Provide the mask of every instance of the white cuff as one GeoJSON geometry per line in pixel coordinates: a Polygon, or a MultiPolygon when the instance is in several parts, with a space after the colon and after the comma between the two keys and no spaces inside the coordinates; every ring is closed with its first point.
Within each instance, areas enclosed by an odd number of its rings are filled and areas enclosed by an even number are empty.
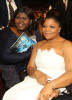
{"type": "Polygon", "coordinates": [[[61,95],[62,92],[67,93],[67,89],[65,88],[59,88],[60,92],[61,95]]]}

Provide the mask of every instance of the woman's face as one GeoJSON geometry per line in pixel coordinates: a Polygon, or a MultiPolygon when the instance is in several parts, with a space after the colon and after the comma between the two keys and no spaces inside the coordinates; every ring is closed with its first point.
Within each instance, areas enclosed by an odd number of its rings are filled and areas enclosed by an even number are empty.
{"type": "Polygon", "coordinates": [[[22,31],[25,30],[27,30],[31,22],[30,18],[28,17],[26,13],[18,13],[15,19],[15,24],[18,29],[22,31]]]}
{"type": "Polygon", "coordinates": [[[61,28],[59,24],[56,20],[52,18],[49,18],[45,20],[43,27],[43,33],[45,37],[47,40],[51,40],[56,38],[60,35],[59,34],[61,28]]]}

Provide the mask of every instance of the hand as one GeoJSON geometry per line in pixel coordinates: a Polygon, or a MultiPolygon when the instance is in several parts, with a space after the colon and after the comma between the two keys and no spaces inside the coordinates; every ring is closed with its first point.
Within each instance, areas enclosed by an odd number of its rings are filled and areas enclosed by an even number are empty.
{"type": "Polygon", "coordinates": [[[33,48],[34,44],[31,45],[31,50],[33,50],[33,48]]]}
{"type": "Polygon", "coordinates": [[[55,89],[52,94],[49,98],[49,100],[53,100],[51,99],[58,97],[60,91],[58,90],[60,89],[55,89]]]}
{"type": "MultiPolygon", "coordinates": [[[[52,100],[49,98],[52,98],[56,95],[52,94],[54,93],[53,86],[53,85],[50,81],[48,84],[46,84],[39,94],[36,100],[52,100]]],[[[55,90],[55,92],[56,92],[56,91],[55,90]]]]}
{"type": "Polygon", "coordinates": [[[6,27],[2,26],[2,28],[1,26],[2,30],[6,27]]]}
{"type": "Polygon", "coordinates": [[[48,82],[47,78],[52,78],[42,72],[38,70],[36,71],[35,72],[35,76],[38,82],[43,85],[46,85],[48,82]]]}

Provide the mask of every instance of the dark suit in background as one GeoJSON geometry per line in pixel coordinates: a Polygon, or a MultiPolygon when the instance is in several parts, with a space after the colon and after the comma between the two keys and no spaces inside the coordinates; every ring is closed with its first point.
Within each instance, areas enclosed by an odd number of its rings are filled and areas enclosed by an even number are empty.
{"type": "MultiPolygon", "coordinates": [[[[0,27],[4,26],[5,28],[7,26],[8,22],[8,11],[6,3],[6,0],[0,0],[0,27]]],[[[17,7],[17,8],[21,6],[22,4],[20,0],[14,0],[17,7]]]]}
{"type": "Polygon", "coordinates": [[[71,30],[72,16],[72,2],[69,0],[68,0],[67,9],[65,11],[65,5],[63,1],[64,0],[57,0],[55,8],[60,11],[61,15],[62,29],[62,33],[64,33],[64,38],[65,38],[72,41],[71,36],[71,30]]]}
{"type": "MultiPolygon", "coordinates": [[[[57,0],[55,7],[56,9],[60,11],[61,15],[61,22],[62,26],[61,35],[62,36],[67,39],[71,41],[72,41],[71,34],[71,30],[72,16],[72,2],[69,0],[68,1],[67,8],[65,11],[65,3],[64,5],[63,0],[57,0]],[[63,33],[64,33],[64,34],[63,35],[63,33]]],[[[72,100],[72,94],[70,93],[71,94],[67,94],[61,95],[54,99],[52,100],[72,100]]],[[[67,87],[66,86],[67,91],[72,91],[72,85],[71,85],[67,87]]]]}

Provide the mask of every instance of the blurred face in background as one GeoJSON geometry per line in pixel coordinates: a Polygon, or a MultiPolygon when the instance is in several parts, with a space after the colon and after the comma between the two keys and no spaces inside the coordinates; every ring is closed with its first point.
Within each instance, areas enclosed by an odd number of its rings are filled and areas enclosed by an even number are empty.
{"type": "Polygon", "coordinates": [[[15,19],[15,23],[16,27],[20,30],[24,30],[24,31],[28,30],[29,25],[31,24],[31,20],[27,15],[27,14],[23,12],[19,12],[16,17],[15,19]]]}
{"type": "Polygon", "coordinates": [[[39,19],[42,15],[42,13],[38,13],[38,14],[39,19]]]}
{"type": "Polygon", "coordinates": [[[43,27],[43,33],[46,39],[48,40],[52,40],[58,37],[59,35],[60,30],[61,28],[59,22],[57,21],[53,18],[49,18],[45,20],[43,27]]]}

